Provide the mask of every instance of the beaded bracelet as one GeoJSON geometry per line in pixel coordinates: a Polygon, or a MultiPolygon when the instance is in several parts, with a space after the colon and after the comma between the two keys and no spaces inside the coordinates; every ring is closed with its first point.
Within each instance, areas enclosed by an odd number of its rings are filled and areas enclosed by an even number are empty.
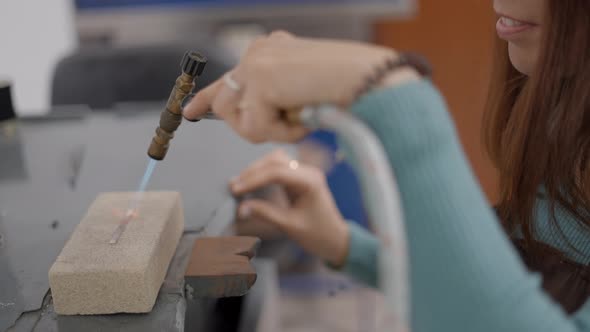
{"type": "Polygon", "coordinates": [[[362,87],[356,94],[354,100],[358,100],[362,96],[371,90],[376,86],[381,83],[385,76],[394,71],[404,67],[413,67],[422,77],[431,77],[432,73],[432,70],[430,65],[426,58],[418,54],[412,53],[402,53],[397,56],[389,58],[381,65],[376,68],[372,74],[365,79],[365,82],[362,87]]]}

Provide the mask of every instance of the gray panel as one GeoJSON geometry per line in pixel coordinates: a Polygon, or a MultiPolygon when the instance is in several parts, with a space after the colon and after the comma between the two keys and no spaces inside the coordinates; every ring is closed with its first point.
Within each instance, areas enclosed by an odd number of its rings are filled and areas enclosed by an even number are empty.
{"type": "Polygon", "coordinates": [[[8,256],[4,252],[2,249],[3,228],[2,223],[2,218],[0,215],[0,285],[3,289],[0,293],[0,331],[3,331],[14,324],[17,319],[24,310],[24,301],[21,299],[19,289],[13,285],[17,285],[17,280],[15,275],[11,268],[11,263],[8,256]]]}
{"type": "MultiPolygon", "coordinates": [[[[54,314],[48,290],[47,272],[70,234],[98,193],[105,191],[135,191],[148,161],[146,151],[159,118],[158,112],[153,109],[139,114],[96,113],[85,117],[46,121],[21,121],[11,137],[0,135],[0,146],[7,147],[1,156],[0,202],[0,332],[14,324],[12,331],[85,331],[102,330],[183,331],[186,305],[184,298],[184,271],[192,243],[203,223],[208,220],[217,207],[228,199],[227,181],[249,163],[269,150],[271,146],[253,146],[241,140],[219,121],[203,121],[196,123],[184,123],[176,135],[166,159],[158,164],[148,190],[177,190],[183,194],[187,232],[181,241],[154,310],[149,314],[137,315],[84,316],[64,317],[54,314]]],[[[207,312],[206,304],[198,304],[196,310],[203,314],[207,312]]],[[[210,235],[217,235],[221,230],[213,228],[210,235]]]]}
{"type": "MultiPolygon", "coordinates": [[[[69,164],[71,158],[70,154],[84,137],[86,121],[76,121],[18,124],[17,132],[18,142],[16,150],[10,150],[15,153],[3,155],[2,159],[22,158],[22,164],[14,167],[24,167],[26,176],[6,177],[0,178],[0,233],[2,233],[2,245],[0,255],[8,258],[0,261],[3,278],[10,272],[14,275],[13,281],[3,285],[0,295],[0,302],[5,302],[6,292],[18,291],[18,304],[25,311],[38,310],[48,289],[47,271],[62,247],[72,227],[76,224],[80,214],[69,202],[75,194],[68,181],[72,176],[69,164]],[[72,140],[73,136],[79,139],[72,140]]],[[[4,143],[15,138],[4,136],[0,138],[4,143]]],[[[0,316],[4,317],[4,311],[0,311],[0,316]]],[[[13,171],[4,174],[18,174],[13,171]]]]}
{"type": "MultiPolygon", "coordinates": [[[[254,146],[242,140],[236,135],[221,121],[205,120],[195,123],[185,122],[177,131],[165,160],[158,162],[147,190],[173,190],[181,192],[186,216],[186,228],[191,229],[198,229],[221,203],[229,197],[228,181],[256,158],[269,151],[270,145],[254,146]]],[[[138,186],[148,162],[146,152],[158,121],[158,114],[143,112],[133,116],[128,114],[123,117],[95,116],[88,132],[88,145],[78,183],[78,201],[81,206],[88,206],[100,191],[134,191],[138,186]]]]}

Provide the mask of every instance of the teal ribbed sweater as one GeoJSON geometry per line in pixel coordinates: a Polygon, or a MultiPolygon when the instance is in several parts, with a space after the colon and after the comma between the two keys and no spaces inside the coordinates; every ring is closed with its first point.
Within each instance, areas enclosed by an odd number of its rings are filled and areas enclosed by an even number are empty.
{"type": "MultiPolygon", "coordinates": [[[[419,81],[392,88],[375,91],[365,96],[352,107],[352,112],[372,128],[383,143],[398,182],[405,217],[411,268],[412,332],[451,332],[466,331],[489,332],[507,331],[522,332],[559,331],[590,331],[590,305],[587,304],[570,318],[541,289],[539,276],[527,271],[502,229],[479,186],[462,150],[451,119],[442,98],[429,81],[419,81]]],[[[549,223],[546,202],[540,199],[536,207],[535,224],[539,232],[539,240],[561,249],[572,258],[580,262],[589,263],[583,254],[590,256],[590,238],[568,214],[558,209],[556,217],[566,236],[582,254],[570,249],[549,223]]],[[[371,285],[376,285],[376,268],[378,243],[373,236],[357,226],[351,225],[349,254],[343,270],[371,285]]]]}

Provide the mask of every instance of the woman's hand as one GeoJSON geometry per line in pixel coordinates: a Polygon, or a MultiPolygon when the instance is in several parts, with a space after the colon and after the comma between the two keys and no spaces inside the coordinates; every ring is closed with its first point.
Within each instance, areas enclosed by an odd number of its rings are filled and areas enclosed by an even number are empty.
{"type": "Polygon", "coordinates": [[[290,201],[288,206],[274,204],[268,201],[252,199],[242,202],[238,210],[238,219],[256,219],[276,226],[309,252],[323,259],[336,266],[344,265],[348,251],[348,226],[338,210],[334,202],[322,171],[314,167],[303,165],[292,159],[283,151],[277,150],[254,163],[231,182],[231,189],[234,194],[241,195],[272,184],[281,185],[286,191],[290,201]]]}
{"type": "Polygon", "coordinates": [[[375,69],[388,59],[397,56],[393,50],[368,44],[354,42],[298,38],[284,32],[276,32],[268,36],[253,42],[237,66],[229,73],[230,77],[222,78],[198,93],[187,106],[184,111],[184,116],[189,119],[194,119],[211,110],[229,124],[238,134],[252,142],[272,141],[293,142],[303,137],[307,132],[303,127],[281,121],[279,110],[299,110],[307,105],[332,104],[345,107],[352,103],[355,95],[375,69]]]}

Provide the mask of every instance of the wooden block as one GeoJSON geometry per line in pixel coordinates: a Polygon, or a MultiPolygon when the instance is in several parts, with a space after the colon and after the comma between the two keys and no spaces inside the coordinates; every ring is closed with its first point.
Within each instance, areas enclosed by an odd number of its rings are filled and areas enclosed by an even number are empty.
{"type": "Polygon", "coordinates": [[[53,265],[49,271],[49,280],[56,312],[63,315],[82,314],[135,313],[149,312],[152,308],[184,228],[184,218],[180,194],[176,192],[145,192],[142,197],[137,215],[130,221],[116,244],[109,243],[113,233],[118,226],[135,196],[135,193],[106,193],[99,195],[73,233],[53,265]]]}
{"type": "Polygon", "coordinates": [[[208,297],[215,298],[240,296],[246,294],[256,280],[256,273],[249,261],[255,254],[260,242],[257,237],[234,236],[232,237],[222,237],[200,238],[196,240],[193,249],[185,275],[185,280],[189,289],[189,296],[198,297],[208,297]]]}

